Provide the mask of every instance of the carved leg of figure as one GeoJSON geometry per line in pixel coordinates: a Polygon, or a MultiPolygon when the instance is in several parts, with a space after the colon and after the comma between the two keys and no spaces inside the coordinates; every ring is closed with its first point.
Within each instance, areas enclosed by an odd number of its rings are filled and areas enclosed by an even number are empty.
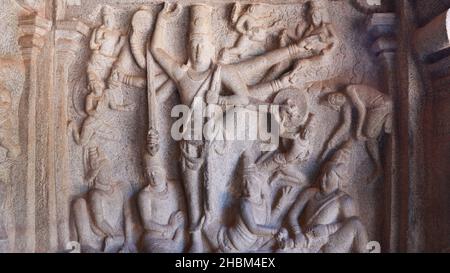
{"type": "Polygon", "coordinates": [[[182,159],[182,166],[184,186],[186,196],[189,221],[188,229],[191,237],[191,243],[190,252],[202,252],[203,250],[202,232],[203,218],[203,203],[202,178],[201,171],[203,163],[202,152],[202,144],[198,143],[193,143],[185,141],[181,141],[182,159]]]}
{"type": "Polygon", "coordinates": [[[379,147],[378,140],[376,139],[368,139],[366,142],[366,148],[370,157],[375,165],[374,170],[369,178],[369,183],[373,182],[381,176],[383,172],[383,167],[381,163],[381,160],[379,152],[379,147]]]}
{"type": "Polygon", "coordinates": [[[202,195],[201,186],[200,175],[199,171],[194,171],[187,168],[183,173],[184,179],[184,183],[187,200],[189,220],[189,231],[191,238],[191,243],[190,252],[195,253],[202,252],[203,248],[201,229],[202,207],[202,195]]]}
{"type": "Polygon", "coordinates": [[[346,253],[350,252],[363,253],[367,252],[366,248],[368,241],[368,237],[365,228],[358,218],[354,217],[345,221],[342,227],[329,237],[328,242],[321,248],[321,252],[328,253],[346,253]]]}
{"type": "Polygon", "coordinates": [[[75,225],[78,236],[78,242],[80,243],[82,252],[97,252],[101,251],[103,242],[103,238],[94,233],[91,227],[92,223],[92,219],[89,212],[86,200],[83,198],[79,198],[74,202],[73,207],[74,217],[75,221],[75,225]]]}

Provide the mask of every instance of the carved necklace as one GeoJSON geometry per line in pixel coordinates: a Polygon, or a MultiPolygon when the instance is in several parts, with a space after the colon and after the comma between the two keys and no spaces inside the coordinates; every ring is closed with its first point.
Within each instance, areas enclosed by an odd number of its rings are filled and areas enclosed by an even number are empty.
{"type": "Polygon", "coordinates": [[[190,80],[191,79],[193,81],[198,81],[196,82],[203,81],[211,74],[212,70],[213,69],[208,69],[207,71],[203,72],[197,72],[191,68],[187,70],[187,74],[190,80]]]}
{"type": "Polygon", "coordinates": [[[152,193],[156,194],[156,198],[157,197],[160,199],[167,199],[168,195],[168,186],[167,183],[163,190],[159,191],[150,186],[149,188],[152,193]]]}

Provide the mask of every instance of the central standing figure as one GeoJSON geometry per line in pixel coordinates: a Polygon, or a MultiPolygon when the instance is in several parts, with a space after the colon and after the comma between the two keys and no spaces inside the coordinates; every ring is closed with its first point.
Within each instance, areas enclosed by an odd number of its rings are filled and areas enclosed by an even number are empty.
{"type": "MultiPolygon", "coordinates": [[[[174,11],[167,3],[159,14],[154,31],[150,48],[154,58],[176,85],[180,96],[181,103],[190,107],[192,112],[200,105],[197,100],[209,103],[216,103],[222,105],[237,105],[244,106],[249,103],[249,90],[246,83],[251,76],[264,72],[274,65],[285,60],[307,58],[320,54],[330,45],[325,41],[320,41],[320,37],[316,36],[308,37],[296,44],[283,48],[277,49],[243,62],[227,65],[215,64],[215,48],[212,42],[212,7],[202,4],[195,4],[190,7],[190,25],[188,55],[189,59],[186,64],[174,59],[168,51],[164,39],[167,34],[167,24],[169,20],[177,17],[180,13],[180,6],[177,5],[174,11]],[[232,95],[224,96],[219,94],[222,89],[226,89],[232,95]]],[[[189,219],[188,225],[191,238],[190,252],[203,252],[202,235],[201,231],[204,219],[203,192],[202,182],[203,174],[202,169],[204,158],[204,142],[202,138],[194,140],[187,137],[181,141],[181,162],[189,219]]],[[[204,123],[202,115],[191,115],[183,129],[186,136],[191,134],[193,124],[204,123]]]]}

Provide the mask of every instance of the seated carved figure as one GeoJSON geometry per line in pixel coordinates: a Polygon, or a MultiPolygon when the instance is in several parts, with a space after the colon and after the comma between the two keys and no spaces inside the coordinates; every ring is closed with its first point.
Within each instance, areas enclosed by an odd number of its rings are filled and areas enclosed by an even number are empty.
{"type": "Polygon", "coordinates": [[[348,160],[349,154],[348,148],[346,147],[336,153],[333,159],[325,164],[319,177],[318,181],[319,187],[312,187],[306,190],[301,193],[288,214],[291,231],[295,234],[295,246],[289,251],[308,252],[323,252],[327,253],[342,252],[366,252],[367,238],[367,234],[365,228],[357,216],[354,201],[347,193],[343,192],[340,188],[345,179],[344,177],[344,164],[348,160]]]}
{"type": "Polygon", "coordinates": [[[131,213],[128,201],[125,197],[126,190],[122,182],[113,180],[112,175],[112,167],[110,162],[99,148],[90,148],[89,152],[90,164],[91,169],[88,174],[87,181],[94,186],[88,193],[86,197],[75,200],[73,206],[73,210],[78,238],[82,251],[91,252],[124,252],[136,250],[128,235],[131,227],[131,213]]]}
{"type": "Polygon", "coordinates": [[[283,187],[281,197],[273,210],[270,198],[270,194],[267,183],[259,176],[257,168],[253,165],[245,167],[243,179],[244,192],[240,200],[240,212],[234,226],[228,228],[222,227],[219,231],[218,236],[219,250],[223,252],[240,252],[263,251],[271,251],[272,245],[274,241],[274,237],[279,231],[283,214],[283,209],[291,199],[292,187],[283,187]]]}
{"type": "Polygon", "coordinates": [[[180,198],[175,190],[174,185],[167,180],[165,171],[161,165],[160,159],[157,154],[152,156],[151,151],[158,142],[158,135],[151,131],[148,137],[148,144],[147,151],[144,158],[145,162],[146,174],[149,183],[144,189],[140,191],[138,198],[138,206],[144,228],[143,246],[144,252],[155,253],[165,253],[182,252],[184,247],[183,241],[184,237],[184,216],[183,212],[179,210],[179,202],[180,198]]]}

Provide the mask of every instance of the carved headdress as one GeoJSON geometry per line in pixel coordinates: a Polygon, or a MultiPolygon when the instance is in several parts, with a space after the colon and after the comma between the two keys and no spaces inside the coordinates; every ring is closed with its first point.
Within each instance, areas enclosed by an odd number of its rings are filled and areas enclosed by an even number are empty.
{"type": "Polygon", "coordinates": [[[189,39],[191,40],[197,37],[202,37],[206,36],[209,38],[212,34],[212,14],[213,8],[205,4],[196,4],[191,6],[190,11],[190,32],[189,39]]]}

